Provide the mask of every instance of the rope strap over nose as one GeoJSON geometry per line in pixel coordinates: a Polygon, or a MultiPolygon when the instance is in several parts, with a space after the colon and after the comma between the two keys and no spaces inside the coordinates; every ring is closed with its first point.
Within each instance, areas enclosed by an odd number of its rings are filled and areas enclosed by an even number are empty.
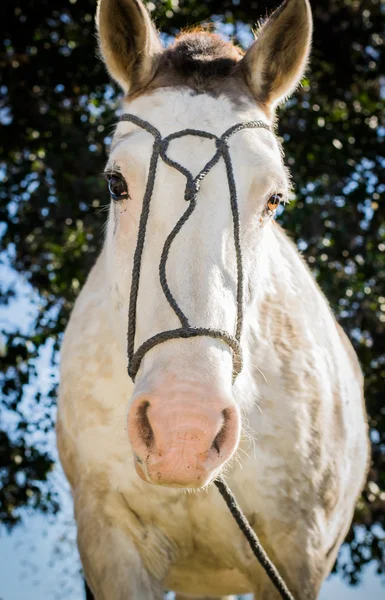
{"type": "Polygon", "coordinates": [[[220,137],[206,131],[187,129],[175,132],[163,138],[160,132],[149,123],[132,114],[124,114],[120,120],[129,122],[149,132],[154,138],[153,148],[149,168],[147,183],[144,195],[132,271],[128,321],[128,374],[134,382],[142,360],[146,353],[155,346],[169,340],[193,338],[200,336],[209,337],[223,341],[233,352],[233,383],[242,369],[242,355],[240,340],[242,331],[244,286],[238,201],[235,181],[228,143],[228,139],[234,134],[244,129],[263,128],[271,132],[271,127],[261,121],[251,121],[235,125],[229,129],[220,137]],[[202,181],[222,157],[224,160],[230,196],[230,201],[233,223],[233,235],[236,258],[237,280],[236,298],[237,312],[234,334],[217,329],[205,327],[194,327],[177,303],[168,285],[166,267],[170,249],[175,238],[195,210],[202,181]],[[161,255],[159,267],[159,278],[164,295],[180,322],[181,328],[160,332],[147,340],[135,351],[135,339],[137,310],[141,265],[151,201],[155,184],[157,166],[160,158],[168,165],[180,172],[186,179],[184,198],[188,205],[185,211],[179,219],[165,241],[161,255]],[[166,155],[171,141],[186,136],[192,136],[214,140],[216,152],[195,178],[188,169],[166,155]]]}

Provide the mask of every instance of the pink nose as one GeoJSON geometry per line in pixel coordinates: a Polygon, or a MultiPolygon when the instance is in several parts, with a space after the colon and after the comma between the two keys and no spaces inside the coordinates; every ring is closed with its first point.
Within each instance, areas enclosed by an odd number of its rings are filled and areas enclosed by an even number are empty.
{"type": "Polygon", "coordinates": [[[147,394],[136,397],[130,409],[128,417],[128,431],[135,458],[136,471],[142,479],[154,484],[167,486],[200,488],[209,483],[219,472],[221,467],[233,454],[238,444],[240,432],[240,421],[239,412],[233,401],[227,398],[203,398],[191,392],[179,395],[168,390],[168,396],[147,394]]]}

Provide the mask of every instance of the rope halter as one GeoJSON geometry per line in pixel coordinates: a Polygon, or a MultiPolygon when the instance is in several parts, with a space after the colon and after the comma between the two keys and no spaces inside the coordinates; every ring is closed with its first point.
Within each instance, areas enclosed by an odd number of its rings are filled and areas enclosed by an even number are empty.
{"type": "MultiPolygon", "coordinates": [[[[242,354],[240,344],[243,318],[244,284],[240,232],[240,221],[236,186],[228,143],[229,138],[236,133],[245,129],[262,128],[272,132],[271,127],[261,121],[249,121],[232,126],[220,137],[206,131],[187,129],[173,133],[163,138],[158,130],[149,123],[132,114],[124,114],[120,120],[131,122],[152,134],[154,138],[152,154],[139,224],[138,236],[133,263],[128,322],[128,374],[134,382],[143,358],[148,351],[157,345],[171,339],[183,339],[204,336],[222,340],[231,348],[233,355],[233,382],[242,369],[242,354]],[[202,181],[222,157],[224,159],[230,195],[237,274],[237,289],[236,293],[237,307],[235,330],[233,335],[225,331],[211,328],[192,327],[187,317],[177,303],[168,285],[166,270],[167,260],[172,243],[179,232],[195,210],[202,181]],[[142,257],[151,202],[159,158],[185,176],[186,180],[184,199],[189,204],[166,239],[162,250],[159,268],[160,283],[165,297],[180,321],[181,327],[159,333],[149,338],[135,350],[134,345],[135,340],[137,305],[142,257]],[[194,136],[215,140],[216,150],[214,155],[206,164],[196,177],[187,169],[169,157],[167,151],[170,141],[186,136],[194,136]]],[[[221,477],[217,477],[215,484],[242,532],[245,536],[254,554],[283,600],[294,600],[281,576],[263,549],[258,538],[242,512],[229,488],[221,477]]]]}
{"type": "Polygon", "coordinates": [[[244,281],[240,232],[240,223],[237,193],[233,168],[228,143],[230,137],[242,130],[261,128],[272,131],[270,126],[261,121],[250,121],[233,125],[220,137],[208,132],[194,129],[185,129],[171,134],[163,138],[158,130],[149,123],[132,114],[124,114],[119,120],[130,122],[152,134],[154,140],[146,187],[143,200],[136,247],[134,255],[130,296],[128,322],[128,374],[134,382],[145,354],[155,346],[166,341],[176,339],[184,339],[203,336],[221,340],[231,348],[233,357],[233,383],[242,369],[242,353],[240,343],[243,319],[244,289],[244,281]],[[233,334],[219,329],[191,326],[188,318],[176,301],[168,285],[166,267],[170,249],[175,238],[196,208],[200,187],[203,180],[222,157],[224,161],[229,189],[233,226],[233,234],[236,259],[237,281],[236,297],[237,309],[235,329],[233,334]],[[185,176],[186,180],[184,199],[188,204],[187,208],[165,240],[159,266],[159,277],[161,286],[166,299],[180,321],[181,327],[161,332],[149,338],[135,350],[135,339],[138,297],[142,257],[144,246],[151,201],[155,184],[157,166],[160,158],[167,164],[185,176]],[[215,153],[195,178],[188,169],[166,155],[170,141],[186,136],[194,136],[214,140],[216,147],[215,153]]]}

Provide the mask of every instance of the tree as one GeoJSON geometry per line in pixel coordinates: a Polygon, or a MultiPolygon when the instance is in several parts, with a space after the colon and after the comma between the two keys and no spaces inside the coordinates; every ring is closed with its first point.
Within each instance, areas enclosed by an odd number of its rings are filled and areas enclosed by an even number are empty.
{"type": "MultiPolygon", "coordinates": [[[[29,505],[45,511],[57,510],[55,495],[45,480],[53,462],[41,443],[35,443],[32,432],[52,429],[52,412],[55,401],[55,385],[49,391],[39,389],[36,367],[40,355],[48,350],[55,361],[64,328],[79,289],[100,248],[107,194],[101,177],[119,94],[95,55],[94,0],[2,0],[3,39],[0,117],[2,125],[0,175],[3,181],[0,195],[2,260],[23,276],[35,293],[36,317],[28,333],[21,329],[4,330],[1,352],[2,428],[0,435],[0,516],[10,528],[20,519],[21,508],[29,505]],[[36,391],[32,403],[39,407],[38,418],[26,414],[25,397],[32,383],[36,391]]],[[[295,197],[279,218],[302,250],[341,323],[356,347],[366,378],[366,395],[372,446],[372,459],[367,486],[357,508],[355,523],[349,535],[350,560],[339,567],[354,584],[364,563],[376,559],[379,572],[384,573],[385,547],[383,532],[385,520],[385,413],[382,382],[385,374],[385,292],[382,285],[385,273],[385,208],[380,199],[385,190],[384,120],[385,96],[385,13],[383,0],[323,0],[313,3],[315,26],[311,67],[301,89],[280,112],[279,133],[283,139],[296,188],[295,197]]],[[[250,28],[280,1],[218,0],[166,0],[146,3],[167,41],[182,27],[206,20],[222,25],[220,30],[235,37],[240,43],[250,41],[250,28]]],[[[10,305],[18,299],[16,288],[2,284],[2,303],[10,305]]]]}

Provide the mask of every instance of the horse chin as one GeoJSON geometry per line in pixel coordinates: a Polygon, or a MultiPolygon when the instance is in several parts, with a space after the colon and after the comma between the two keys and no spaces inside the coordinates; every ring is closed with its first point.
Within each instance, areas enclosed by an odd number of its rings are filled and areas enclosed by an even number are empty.
{"type": "Polygon", "coordinates": [[[134,462],[136,472],[140,479],[152,485],[163,487],[178,489],[198,490],[206,487],[212,483],[217,478],[221,471],[221,467],[209,473],[205,473],[201,472],[196,478],[195,481],[189,474],[179,480],[176,479],[175,475],[162,475],[158,470],[152,477],[149,472],[146,465],[144,464],[135,457],[134,462]]]}

